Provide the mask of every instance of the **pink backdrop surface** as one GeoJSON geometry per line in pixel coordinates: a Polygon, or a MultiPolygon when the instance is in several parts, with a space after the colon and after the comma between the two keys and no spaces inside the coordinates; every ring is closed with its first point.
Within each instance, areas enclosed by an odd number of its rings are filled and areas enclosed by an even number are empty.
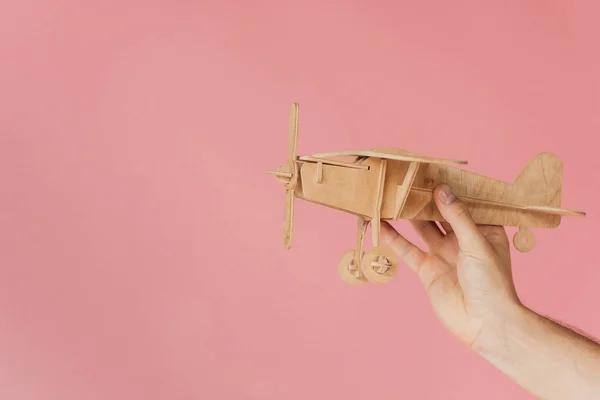
{"type": "MultiPolygon", "coordinates": [[[[600,337],[600,275],[598,245],[600,94],[599,7],[595,1],[222,1],[3,1],[0,11],[0,399],[305,399],[309,398],[380,399],[530,399],[529,395],[451,337],[434,317],[420,284],[407,266],[387,285],[348,286],[336,275],[338,258],[354,245],[354,217],[297,200],[293,249],[282,247],[283,188],[265,172],[285,162],[288,112],[293,100],[301,103],[299,153],[304,154],[343,149],[395,146],[435,156],[468,159],[471,170],[510,182],[539,151],[555,152],[564,160],[563,206],[588,211],[588,218],[565,218],[558,230],[536,230],[538,245],[532,253],[514,253],[516,281],[523,302],[537,310],[600,337]]],[[[415,240],[406,222],[395,225],[415,240]]]]}

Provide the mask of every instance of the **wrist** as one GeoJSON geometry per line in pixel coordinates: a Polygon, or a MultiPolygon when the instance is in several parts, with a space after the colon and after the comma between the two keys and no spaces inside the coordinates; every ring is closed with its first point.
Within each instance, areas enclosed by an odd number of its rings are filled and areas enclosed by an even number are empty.
{"type": "Polygon", "coordinates": [[[484,323],[476,344],[473,348],[484,358],[533,394],[545,399],[597,398],[600,391],[600,347],[588,339],[541,316],[523,305],[516,304],[508,307],[484,323]]]}
{"type": "Polygon", "coordinates": [[[507,357],[507,352],[510,342],[520,335],[519,332],[527,331],[527,325],[532,323],[534,312],[518,302],[511,302],[505,304],[494,312],[490,313],[482,320],[480,331],[472,346],[473,350],[488,360],[501,360],[507,357]]]}

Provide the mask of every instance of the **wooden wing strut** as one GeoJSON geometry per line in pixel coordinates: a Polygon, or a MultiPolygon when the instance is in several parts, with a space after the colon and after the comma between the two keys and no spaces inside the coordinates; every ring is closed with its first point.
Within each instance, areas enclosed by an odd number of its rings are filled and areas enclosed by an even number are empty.
{"type": "Polygon", "coordinates": [[[409,191],[412,186],[418,170],[420,164],[417,162],[412,162],[409,166],[403,182],[397,189],[396,200],[396,206],[395,211],[396,219],[399,219],[407,199],[409,191]]]}

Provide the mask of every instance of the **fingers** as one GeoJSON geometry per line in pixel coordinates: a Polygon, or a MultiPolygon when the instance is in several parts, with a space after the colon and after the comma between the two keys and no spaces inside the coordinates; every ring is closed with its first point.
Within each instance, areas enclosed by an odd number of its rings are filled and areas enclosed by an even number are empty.
{"type": "Polygon", "coordinates": [[[496,250],[500,249],[509,251],[510,246],[508,237],[505,229],[503,226],[481,225],[480,224],[479,228],[483,235],[486,239],[492,246],[496,250]]]}
{"type": "Polygon", "coordinates": [[[414,270],[418,272],[426,257],[426,253],[400,235],[388,222],[382,221],[381,226],[381,239],[383,243],[392,249],[397,256],[414,270]]]}
{"type": "Polygon", "coordinates": [[[440,222],[440,223],[446,234],[453,232],[453,230],[451,226],[446,222],[440,222]]]}
{"type": "Polygon", "coordinates": [[[429,247],[430,249],[435,246],[438,241],[444,237],[444,235],[435,222],[429,221],[425,221],[411,220],[411,223],[414,229],[429,247]]]}
{"type": "Polygon", "coordinates": [[[451,188],[445,184],[437,186],[434,192],[434,196],[435,202],[440,212],[455,233],[460,247],[462,251],[478,256],[482,255],[488,249],[489,245],[471,217],[467,205],[457,199],[451,188]]]}
{"type": "MultiPolygon", "coordinates": [[[[440,260],[437,262],[427,262],[427,254],[403,237],[387,222],[382,222],[381,227],[381,239],[386,246],[391,247],[395,254],[412,268],[416,272],[426,291],[432,303],[437,310],[441,310],[448,309],[447,314],[452,313],[454,308],[463,301],[462,294],[455,269],[449,264],[440,260]]],[[[433,235],[441,235],[441,232],[436,232],[425,226],[426,236],[433,235]]]]}

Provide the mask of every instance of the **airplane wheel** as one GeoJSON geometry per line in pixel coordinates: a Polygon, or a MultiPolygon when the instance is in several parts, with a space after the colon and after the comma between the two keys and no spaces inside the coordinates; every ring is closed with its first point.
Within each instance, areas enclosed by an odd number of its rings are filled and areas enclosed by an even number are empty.
{"type": "Polygon", "coordinates": [[[367,283],[366,277],[361,273],[360,266],[354,262],[355,250],[350,250],[344,254],[340,261],[338,265],[338,272],[342,280],[347,283],[351,285],[358,285],[362,284],[367,283]]]}
{"type": "Polygon", "coordinates": [[[391,249],[386,247],[377,246],[372,248],[363,256],[362,265],[362,269],[363,273],[370,282],[377,283],[385,283],[391,280],[397,272],[398,262],[396,257],[391,249]]]}
{"type": "Polygon", "coordinates": [[[526,252],[530,251],[534,248],[536,243],[536,239],[533,233],[529,229],[520,227],[513,237],[513,243],[516,249],[521,252],[526,252]]]}

